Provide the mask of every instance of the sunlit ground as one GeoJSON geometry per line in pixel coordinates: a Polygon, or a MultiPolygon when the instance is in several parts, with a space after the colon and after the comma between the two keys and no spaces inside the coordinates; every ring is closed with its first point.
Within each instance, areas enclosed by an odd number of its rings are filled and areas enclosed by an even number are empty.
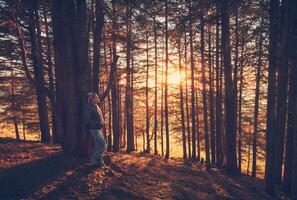
{"type": "MultiPolygon", "coordinates": [[[[16,138],[15,130],[14,127],[7,125],[3,126],[1,126],[0,131],[0,137],[3,138],[16,138]]],[[[28,140],[36,141],[40,140],[40,134],[38,132],[34,132],[26,130],[25,135],[25,139],[28,140]]],[[[20,139],[23,140],[24,138],[24,136],[22,126],[20,126],[19,131],[20,139]]]]}
{"type": "MultiPolygon", "coordinates": [[[[175,138],[170,138],[170,157],[182,158],[183,154],[182,148],[182,144],[178,142],[177,142],[175,138]]],[[[264,179],[265,171],[265,160],[262,158],[258,158],[257,163],[257,178],[264,179]]],[[[6,128],[1,128],[0,137],[5,138],[15,138],[15,133],[13,127],[4,127],[6,128]]],[[[248,164],[247,162],[248,158],[247,154],[243,153],[242,162],[242,172],[243,174],[247,174],[247,168],[248,164]]],[[[40,140],[40,137],[38,133],[34,133],[30,132],[30,133],[26,134],[26,140],[31,140],[35,141],[40,140]]],[[[138,139],[141,137],[138,137],[137,146],[137,151],[144,151],[143,146],[142,139],[138,139]]],[[[201,157],[205,162],[205,153],[203,145],[201,148],[202,149],[200,153],[201,157]]],[[[160,140],[160,137],[158,140],[158,155],[162,155],[160,140]]],[[[251,177],[252,167],[252,160],[250,160],[248,173],[251,177]]],[[[152,140],[151,143],[151,153],[154,153],[154,144],[152,140]]],[[[164,156],[166,152],[165,145],[166,141],[164,136],[164,156]]],[[[20,129],[20,138],[23,139],[23,136],[22,129],[20,129]]],[[[250,153],[250,159],[252,159],[252,150],[250,153]]],[[[188,146],[187,148],[187,154],[188,152],[188,146]]]]}
{"type": "MultiPolygon", "coordinates": [[[[183,156],[182,144],[178,142],[173,138],[170,138],[170,157],[173,157],[182,158],[183,156]]],[[[261,158],[258,157],[257,162],[257,172],[256,177],[262,179],[264,179],[265,171],[265,159],[261,158]]],[[[247,160],[248,162],[248,155],[244,152],[242,152],[242,172],[243,174],[247,174],[247,169],[248,165],[247,160]]],[[[248,174],[250,177],[252,173],[252,150],[250,153],[250,160],[248,174]]],[[[142,140],[138,142],[137,147],[138,147],[137,151],[143,151],[143,145],[142,140]]],[[[201,158],[205,161],[205,156],[204,145],[203,147],[202,145],[200,154],[201,158]]],[[[159,138],[158,150],[158,154],[161,155],[161,149],[160,140],[159,138]]],[[[154,153],[154,144],[152,140],[150,144],[151,146],[151,153],[154,153]]],[[[164,136],[164,156],[166,152],[165,145],[166,140],[164,136]]],[[[187,147],[187,154],[188,152],[188,145],[187,147]]]]}

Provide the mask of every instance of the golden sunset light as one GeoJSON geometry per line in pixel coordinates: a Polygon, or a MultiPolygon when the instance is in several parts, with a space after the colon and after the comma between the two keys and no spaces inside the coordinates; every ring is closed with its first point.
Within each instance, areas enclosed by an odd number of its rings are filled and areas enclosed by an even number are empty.
{"type": "Polygon", "coordinates": [[[0,0],[0,200],[29,199],[43,199],[162,200],[215,200],[222,199],[255,200],[274,200],[278,199],[297,200],[297,0],[132,0],[0,0]]]}

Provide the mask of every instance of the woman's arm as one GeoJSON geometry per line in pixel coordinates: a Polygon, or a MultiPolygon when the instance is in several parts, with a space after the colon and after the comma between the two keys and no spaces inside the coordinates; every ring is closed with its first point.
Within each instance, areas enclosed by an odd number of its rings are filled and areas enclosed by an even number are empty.
{"type": "Polygon", "coordinates": [[[105,123],[102,110],[101,110],[99,106],[98,105],[98,110],[100,117],[100,119],[103,125],[105,123]]]}

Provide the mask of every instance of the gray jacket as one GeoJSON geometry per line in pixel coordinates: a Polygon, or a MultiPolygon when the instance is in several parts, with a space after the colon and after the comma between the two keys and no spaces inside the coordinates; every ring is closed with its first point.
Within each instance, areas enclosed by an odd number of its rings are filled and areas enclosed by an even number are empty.
{"type": "Polygon", "coordinates": [[[101,129],[103,126],[103,122],[101,120],[100,114],[96,107],[94,105],[90,104],[88,104],[86,108],[85,110],[84,108],[83,118],[85,126],[89,129],[101,129]]]}

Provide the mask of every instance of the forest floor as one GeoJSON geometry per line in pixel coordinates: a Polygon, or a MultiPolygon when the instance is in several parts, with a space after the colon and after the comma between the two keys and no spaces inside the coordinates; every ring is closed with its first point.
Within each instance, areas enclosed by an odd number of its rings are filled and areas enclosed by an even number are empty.
{"type": "Polygon", "coordinates": [[[138,153],[127,154],[123,152],[117,153],[105,153],[104,160],[108,166],[101,168],[89,165],[86,160],[68,155],[62,152],[60,146],[50,145],[45,145],[35,142],[18,142],[8,139],[0,139],[0,199],[6,200],[11,199],[97,199],[112,200],[119,199],[123,200],[162,199],[180,199],[184,200],[199,199],[218,199],[216,200],[227,199],[241,200],[248,199],[272,199],[264,194],[263,189],[263,181],[244,176],[239,177],[235,177],[222,170],[214,168],[208,169],[203,165],[196,162],[184,161],[178,158],[166,160],[162,157],[138,153]]]}

